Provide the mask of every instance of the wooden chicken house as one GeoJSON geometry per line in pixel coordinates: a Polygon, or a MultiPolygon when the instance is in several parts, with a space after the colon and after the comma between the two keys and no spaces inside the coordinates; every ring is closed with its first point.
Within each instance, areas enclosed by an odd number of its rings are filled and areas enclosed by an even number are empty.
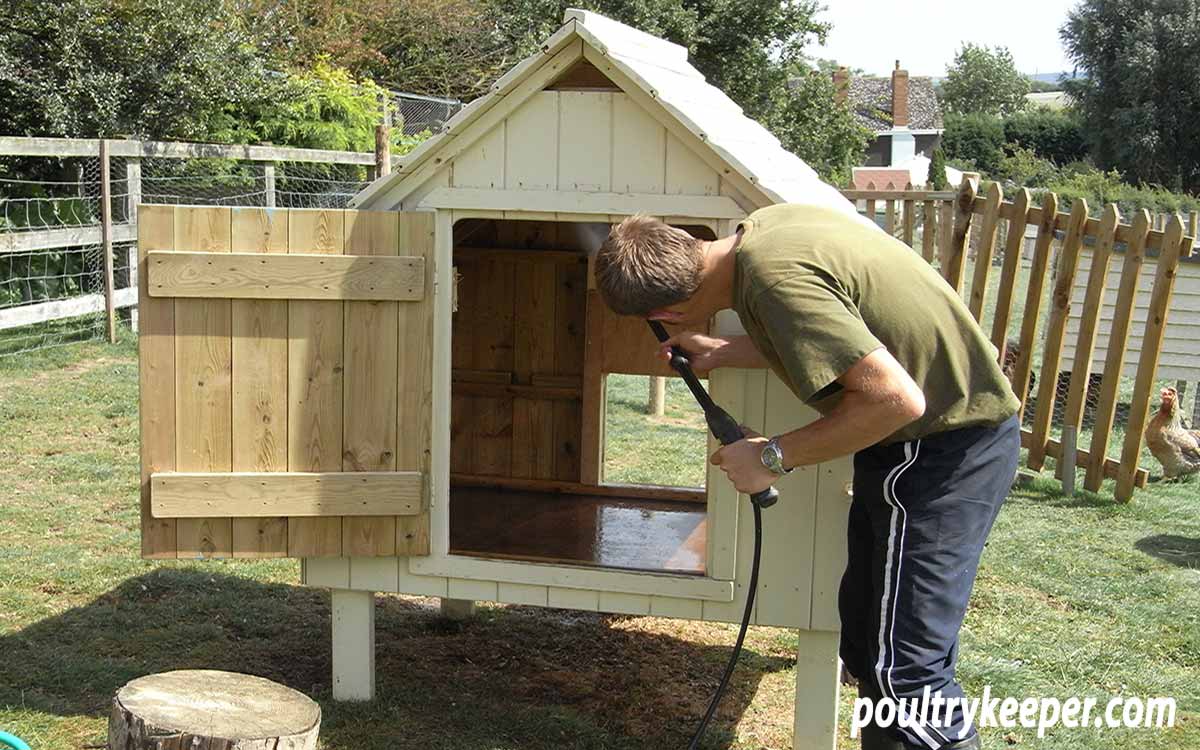
{"type": "MultiPolygon", "coordinates": [[[[854,207],[688,64],[685,49],[589,12],[568,10],[562,28],[384,177],[373,182],[346,211],[144,206],[139,218],[143,555],[150,558],[301,557],[304,583],[333,589],[333,691],[339,699],[371,699],[374,687],[373,591],[435,596],[452,603],[487,601],[727,622],[740,620],[751,563],[753,524],[749,502],[710,466],[704,489],[607,482],[604,473],[606,378],[609,374],[669,375],[645,322],[616,316],[603,305],[589,275],[589,260],[612,223],[634,213],[654,214],[703,238],[726,236],[750,211],[782,201],[832,206],[857,217],[854,207]]],[[[850,461],[840,460],[798,470],[780,481],[781,501],[766,512],[760,589],[753,622],[800,630],[795,748],[833,747],[838,683],[837,591],[844,564],[850,461]]],[[[707,381],[714,398],[743,423],[767,435],[796,428],[815,416],[766,370],[717,370],[707,381]]],[[[711,329],[737,333],[737,317],[721,315],[711,329]]]]}

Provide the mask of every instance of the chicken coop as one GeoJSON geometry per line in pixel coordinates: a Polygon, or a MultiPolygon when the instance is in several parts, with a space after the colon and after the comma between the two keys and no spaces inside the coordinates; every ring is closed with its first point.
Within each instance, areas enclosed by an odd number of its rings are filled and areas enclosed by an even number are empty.
{"type": "MultiPolygon", "coordinates": [[[[589,12],[572,10],[536,55],[522,61],[343,211],[146,206],[140,214],[143,555],[150,558],[301,557],[304,584],[333,589],[333,692],[338,699],[370,700],[374,689],[373,591],[425,595],[456,603],[483,601],[737,623],[746,598],[753,546],[751,505],[711,466],[703,488],[608,482],[604,472],[606,381],[608,374],[669,375],[645,321],[618,317],[604,307],[590,275],[590,258],[612,223],[634,213],[653,214],[702,238],[724,237],[753,209],[783,201],[833,206],[856,217],[854,207],[688,64],[685,49],[589,12]]],[[[833,747],[839,677],[837,591],[844,564],[850,461],[840,460],[797,470],[780,481],[781,501],[766,512],[762,569],[753,622],[799,630],[795,747],[833,747]]],[[[718,370],[707,381],[713,396],[744,424],[767,435],[798,427],[815,417],[768,371],[718,370]]],[[[717,333],[737,333],[737,318],[721,315],[710,324],[717,333]]]]}

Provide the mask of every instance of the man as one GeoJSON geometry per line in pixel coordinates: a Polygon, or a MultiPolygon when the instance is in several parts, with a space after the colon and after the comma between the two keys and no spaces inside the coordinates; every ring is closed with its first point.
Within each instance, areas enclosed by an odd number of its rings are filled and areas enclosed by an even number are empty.
{"type": "MultiPolygon", "coordinates": [[[[736,235],[705,243],[649,217],[634,216],[614,227],[595,258],[596,281],[612,310],[686,327],[702,325],[721,309],[735,309],[748,336],[719,339],[685,331],[667,342],[686,350],[698,371],[724,367],[771,367],[799,398],[822,414],[812,424],[769,438],[748,431],[744,440],[720,449],[711,457],[741,493],[764,490],[792,468],[854,453],[854,496],[849,513],[848,562],[840,590],[841,658],[865,697],[920,700],[926,688],[945,699],[964,698],[955,676],[959,632],[985,540],[1014,477],[1019,447],[1018,402],[996,361],[996,353],[954,290],[912,250],[847,209],[781,204],[756,211],[739,224],[736,235]]],[[[979,736],[957,707],[946,716],[906,716],[905,726],[867,727],[861,740],[864,750],[980,748],[979,736]]]]}

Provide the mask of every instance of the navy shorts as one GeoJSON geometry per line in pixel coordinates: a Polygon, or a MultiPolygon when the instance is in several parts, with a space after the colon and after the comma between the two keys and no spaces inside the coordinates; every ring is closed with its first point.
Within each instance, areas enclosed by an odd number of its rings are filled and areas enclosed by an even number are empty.
{"type": "MultiPolygon", "coordinates": [[[[1014,479],[1020,443],[1018,419],[1014,416],[999,425],[956,430],[921,439],[865,449],[854,456],[854,495],[849,514],[848,563],[840,588],[841,658],[865,695],[908,702],[922,697],[926,687],[945,698],[964,698],[955,674],[960,630],[985,540],[1014,479]]],[[[912,721],[913,727],[893,729],[891,733],[908,746],[933,750],[958,740],[965,723],[960,709],[940,723],[912,721]]],[[[963,737],[976,731],[970,726],[963,737]]]]}

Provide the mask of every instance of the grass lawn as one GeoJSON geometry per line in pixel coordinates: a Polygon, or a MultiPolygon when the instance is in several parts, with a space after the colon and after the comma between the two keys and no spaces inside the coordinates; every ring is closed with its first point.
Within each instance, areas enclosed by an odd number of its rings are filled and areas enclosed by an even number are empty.
{"type": "MultiPolygon", "coordinates": [[[[323,747],[332,749],[411,748],[682,748],[712,689],[736,632],[732,626],[490,605],[464,627],[439,621],[434,600],[395,596],[377,598],[378,700],[369,706],[339,705],[330,700],[329,597],[324,590],[300,588],[296,561],[145,562],[138,559],[136,356],[129,339],[116,347],[85,344],[0,360],[0,723],[40,749],[73,749],[105,740],[107,704],[120,684],[143,674],[187,666],[232,669],[268,676],[314,696],[324,708],[323,747]]],[[[991,538],[964,631],[960,676],[976,695],[986,683],[1002,696],[1174,696],[1179,703],[1174,731],[1057,730],[1041,741],[1028,730],[990,731],[988,747],[1200,749],[1200,483],[1154,484],[1127,506],[1117,506],[1104,495],[1065,499],[1047,482],[1014,491],[991,538]]],[[[645,418],[645,379],[615,377],[610,384],[608,478],[614,480],[700,483],[704,448],[701,423],[678,383],[670,389],[665,418],[645,418]],[[665,450],[662,436],[679,445],[665,450]]],[[[789,747],[795,636],[785,629],[755,628],[708,748],[782,748],[789,747]]],[[[849,710],[854,691],[845,690],[841,703],[849,710]]]]}

